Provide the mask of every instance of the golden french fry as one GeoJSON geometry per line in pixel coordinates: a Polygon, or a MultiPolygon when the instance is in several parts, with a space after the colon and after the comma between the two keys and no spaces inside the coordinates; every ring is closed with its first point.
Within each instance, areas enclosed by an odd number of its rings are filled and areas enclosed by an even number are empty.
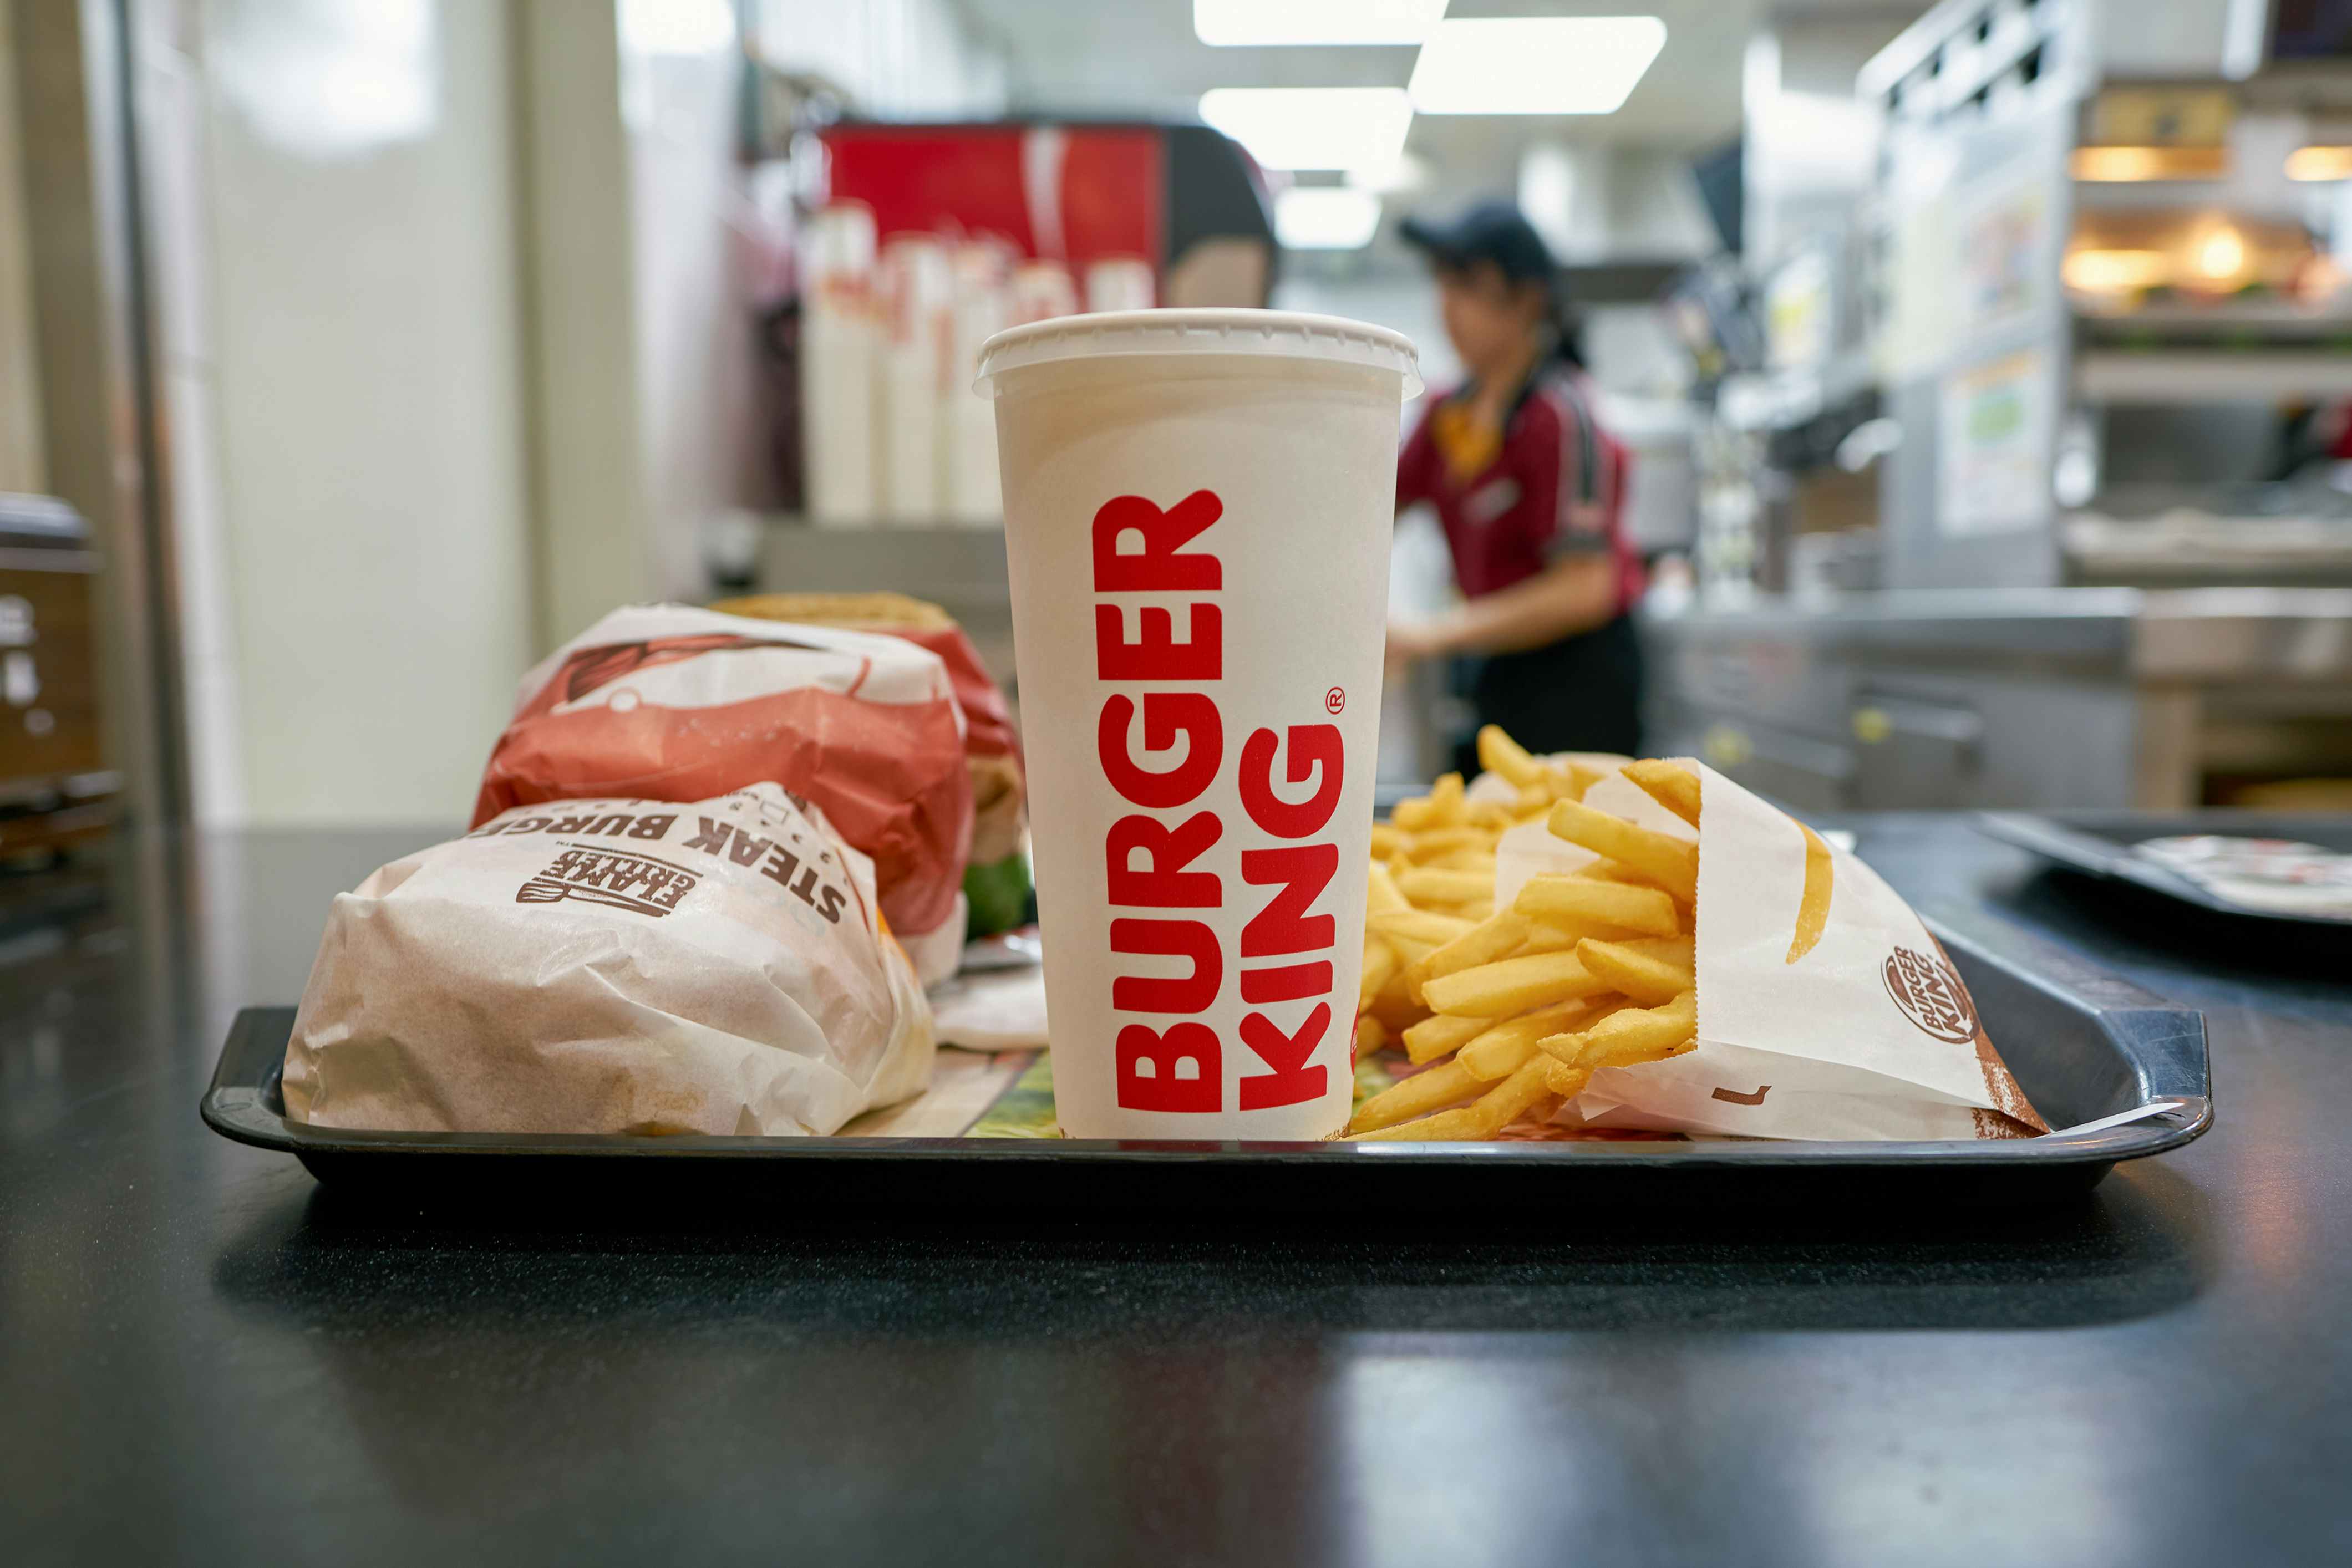
{"type": "Polygon", "coordinates": [[[1398,801],[1391,814],[1391,825],[1404,832],[1412,833],[1439,825],[1433,800],[1427,798],[1412,798],[1398,801]]]}
{"type": "Polygon", "coordinates": [[[1419,960],[1422,982],[1509,956],[1526,938],[1529,922],[1514,909],[1496,912],[1419,960]]]}
{"type": "Polygon", "coordinates": [[[1457,1062],[1447,1062],[1408,1077],[1365,1101],[1356,1111],[1349,1124],[1351,1131],[1360,1131],[1391,1125],[1449,1105],[1480,1091],[1484,1085],[1457,1062]]]}
{"type": "Polygon", "coordinates": [[[1470,824],[1486,831],[1489,837],[1497,836],[1517,820],[1512,808],[1497,801],[1489,800],[1467,805],[1465,814],[1470,824]]]}
{"type": "Polygon", "coordinates": [[[1634,946],[1587,939],[1575,951],[1586,969],[1643,1007],[1654,1007],[1669,1003],[1677,996],[1695,988],[1695,976],[1688,939],[1664,938],[1668,942],[1680,941],[1682,956],[1642,951],[1634,946]]]}
{"type": "Polygon", "coordinates": [[[1379,1020],[1370,1015],[1359,1016],[1356,1023],[1354,1052],[1358,1058],[1379,1051],[1387,1043],[1388,1036],[1379,1020]]]}
{"type": "Polygon", "coordinates": [[[1464,779],[1458,772],[1449,772],[1435,779],[1430,797],[1434,821],[1443,823],[1451,824],[1464,821],[1465,815],[1464,779]]]}
{"type": "Polygon", "coordinates": [[[1490,848],[1463,847],[1417,861],[1419,867],[1435,870],[1475,872],[1491,885],[1496,857],[1490,848]]]}
{"type": "Polygon", "coordinates": [[[1529,879],[1514,900],[1513,909],[1530,919],[1567,927],[1606,927],[1659,936],[1675,935],[1680,929],[1679,915],[1667,893],[1658,888],[1546,873],[1529,879]]]}
{"type": "Polygon", "coordinates": [[[1811,950],[1825,929],[1832,890],[1834,862],[1828,846],[1807,824],[1797,823],[1806,841],[1806,859],[1801,902],[1786,964],[1793,964],[1811,950]]]}
{"type": "Polygon", "coordinates": [[[1567,788],[1560,791],[1561,800],[1570,802],[1580,802],[1590,788],[1607,774],[1600,770],[1582,764],[1570,763],[1567,768],[1570,782],[1567,788]]]}
{"type": "Polygon", "coordinates": [[[1368,937],[1364,943],[1363,964],[1360,987],[1359,1010],[1368,1007],[1400,967],[1398,956],[1391,945],[1377,937],[1368,937]]]}
{"type": "Polygon", "coordinates": [[[1682,993],[1665,1006],[1645,1009],[1623,1009],[1593,1023],[1580,1032],[1548,1036],[1537,1041],[1539,1050],[1570,1065],[1589,1068],[1626,1065],[1677,1054],[1695,1046],[1696,998],[1694,991],[1682,993]]]}
{"type": "Polygon", "coordinates": [[[1695,899],[1697,867],[1697,845],[1645,829],[1576,801],[1561,801],[1553,807],[1548,824],[1552,834],[1633,868],[1685,904],[1695,899]]]}
{"type": "Polygon", "coordinates": [[[1409,903],[1397,886],[1386,867],[1375,862],[1369,871],[1367,899],[1368,911],[1398,910],[1410,907],[1409,903]]]}
{"type": "Polygon", "coordinates": [[[1376,861],[1382,861],[1404,846],[1405,837],[1402,831],[1390,824],[1375,822],[1371,831],[1370,854],[1376,861]]]}
{"type": "Polygon", "coordinates": [[[1436,828],[1412,834],[1403,839],[1400,847],[1416,864],[1426,864],[1435,858],[1461,849],[1491,850],[1492,835],[1475,826],[1436,828]]]}
{"type": "Polygon", "coordinates": [[[1398,878],[1398,886],[1416,906],[1428,903],[1459,903],[1492,896],[1492,877],[1475,873],[1414,868],[1398,878]]]}
{"type": "Polygon", "coordinates": [[[1397,1038],[1408,1027],[1430,1016],[1426,1008],[1411,998],[1401,986],[1384,990],[1374,997],[1365,1012],[1379,1022],[1389,1036],[1397,1038]]]}
{"type": "Polygon", "coordinates": [[[1496,912],[1492,899],[1479,899],[1452,906],[1452,914],[1475,924],[1489,917],[1496,912]]]}
{"type": "Polygon", "coordinates": [[[1470,1141],[1476,1137],[1477,1119],[1470,1106],[1443,1112],[1414,1121],[1360,1131],[1352,1131],[1346,1136],[1356,1141],[1470,1141]]]}
{"type": "Polygon", "coordinates": [[[1486,1030],[1491,1025],[1491,1020],[1475,1018],[1460,1018],[1438,1015],[1421,1020],[1403,1030],[1402,1037],[1409,1060],[1417,1064],[1435,1060],[1457,1050],[1486,1030]]]}
{"type": "Polygon", "coordinates": [[[1567,925],[1553,922],[1531,921],[1522,951],[1528,953],[1571,950],[1584,940],[1624,941],[1648,938],[1643,934],[1628,929],[1594,924],[1588,925],[1567,925]]]}
{"type": "Polygon", "coordinates": [[[1456,1061],[1481,1082],[1493,1082],[1507,1078],[1532,1058],[1544,1054],[1536,1050],[1536,1038],[1549,1031],[1538,1031],[1537,1037],[1521,1033],[1490,1039],[1484,1036],[1457,1051],[1456,1061]]]}
{"type": "Polygon", "coordinates": [[[1424,1000],[1433,1012],[1500,1019],[1558,1002],[1590,996],[1609,988],[1606,983],[1587,972],[1570,951],[1512,956],[1429,980],[1423,987],[1424,1000]]]}
{"type": "Polygon", "coordinates": [[[1381,988],[1360,1010],[1370,1012],[1387,1028],[1399,1032],[1409,1024],[1429,1015],[1429,1010],[1414,993],[1406,977],[1409,960],[1400,950],[1399,966],[1388,977],[1381,988]]]}
{"type": "Polygon", "coordinates": [[[1534,1054],[1536,1040],[1582,1024],[1589,1028],[1589,1002],[1581,1000],[1554,1004],[1493,1025],[1461,1047],[1456,1060],[1478,1080],[1492,1081],[1507,1076],[1534,1054]]]}
{"type": "Polygon", "coordinates": [[[1469,1107],[1475,1126],[1469,1138],[1477,1141],[1491,1140],[1514,1121],[1531,1111],[1549,1096],[1545,1062],[1532,1061],[1526,1063],[1469,1107]]]}
{"type": "Polygon", "coordinates": [[[1699,778],[1675,763],[1660,760],[1643,760],[1628,764],[1622,772],[1659,804],[1693,827],[1699,826],[1701,814],[1701,790],[1699,778]]]}
{"type": "Polygon", "coordinates": [[[1386,939],[1398,938],[1426,945],[1431,948],[1449,943],[1475,927],[1472,922],[1451,915],[1418,909],[1407,908],[1367,914],[1366,929],[1386,939]]]}
{"type": "Polygon", "coordinates": [[[1573,1098],[1581,1092],[1590,1081],[1591,1071],[1580,1067],[1573,1067],[1539,1052],[1535,1060],[1544,1064],[1546,1087],[1553,1093],[1565,1100],[1573,1098]]]}
{"type": "Polygon", "coordinates": [[[1487,725],[1479,729],[1476,738],[1476,748],[1482,767],[1516,785],[1523,787],[1539,782],[1544,775],[1544,767],[1498,726],[1487,725]]]}
{"type": "Polygon", "coordinates": [[[1519,815],[1548,812],[1550,805],[1559,797],[1551,776],[1547,770],[1534,781],[1521,786],[1517,795],[1517,810],[1519,815]]]}

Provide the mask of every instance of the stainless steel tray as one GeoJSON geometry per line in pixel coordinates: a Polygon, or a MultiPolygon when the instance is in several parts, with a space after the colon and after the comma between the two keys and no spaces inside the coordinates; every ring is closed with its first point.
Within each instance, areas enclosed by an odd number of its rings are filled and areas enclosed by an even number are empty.
{"type": "Polygon", "coordinates": [[[249,1008],[236,1019],[201,1110],[222,1136],[296,1155],[320,1181],[419,1201],[531,1205],[536,1210],[696,1188],[698,1202],[741,1203],[748,1216],[787,1194],[796,1202],[980,1211],[1014,1205],[1126,1215],[1310,1213],[1370,1205],[1417,1209],[1489,1202],[1533,1225],[1572,1225],[1587,1205],[1719,1211],[1808,1203],[1965,1208],[2058,1201],[2093,1187],[2116,1162],[2166,1153],[2202,1134],[2213,1119],[2203,1015],[2172,1006],[1977,909],[1929,914],[1929,924],[1969,984],[1986,1028],[2030,1097],[2053,1126],[2071,1127],[2158,1102],[2178,1103],[2166,1113],[2109,1128],[2029,1140],[1938,1143],[1711,1141],[1449,1144],[1191,1144],[972,1138],[766,1138],[374,1133],[317,1128],[284,1117],[278,1080],[294,1009],[249,1008]]]}
{"type": "Polygon", "coordinates": [[[2208,833],[2294,840],[2352,854],[2352,819],[2337,816],[2217,810],[2165,813],[2103,810],[2063,810],[2037,813],[1980,811],[1976,819],[1979,831],[2068,870],[2126,884],[2238,920],[2315,932],[2335,932],[2352,939],[2352,918],[2256,909],[2220,897],[2194,881],[2132,852],[2132,845],[2151,838],[2208,833]]]}

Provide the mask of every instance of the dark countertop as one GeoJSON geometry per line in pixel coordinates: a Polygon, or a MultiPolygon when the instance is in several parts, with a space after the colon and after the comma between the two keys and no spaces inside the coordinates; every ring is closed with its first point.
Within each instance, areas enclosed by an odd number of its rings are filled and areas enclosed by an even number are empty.
{"type": "Polygon", "coordinates": [[[2031,864],[1948,817],[1867,820],[1861,852],[1916,901],[1977,900],[2210,1017],[2218,1126],[2178,1155],[2122,1167],[2086,1201],[2028,1218],[1613,1223],[1595,1214],[1525,1215],[1447,1235],[1406,1235],[1379,1214],[1342,1214],[1311,1230],[1209,1228],[1137,1239],[1066,1219],[850,1226],[826,1214],[667,1217],[385,1211],[321,1191],[293,1161],[212,1136],[195,1109],[231,1011],[298,997],[330,894],[431,834],[325,832],[219,838],[119,871],[67,933],[0,920],[0,1515],[10,1563],[797,1561],[1986,1563],[2342,1563],[2352,1542],[2352,997],[2343,954],[2242,942],[2031,864]]]}

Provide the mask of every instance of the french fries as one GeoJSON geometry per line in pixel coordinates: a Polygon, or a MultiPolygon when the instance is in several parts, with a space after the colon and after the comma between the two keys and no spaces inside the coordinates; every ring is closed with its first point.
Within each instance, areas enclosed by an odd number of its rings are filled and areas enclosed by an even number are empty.
{"type": "MultiPolygon", "coordinates": [[[[1696,845],[1582,803],[1612,759],[1533,757],[1500,729],[1489,726],[1478,737],[1480,763],[1511,790],[1471,802],[1460,775],[1444,775],[1424,798],[1402,801],[1374,833],[1357,1044],[1360,1053],[1398,1047],[1420,1070],[1364,1101],[1346,1135],[1376,1140],[1486,1140],[1581,1092],[1596,1071],[1663,1060],[1695,1048],[1696,845]],[[1493,903],[1496,843],[1510,828],[1533,821],[1600,857],[1574,873],[1532,877],[1506,905],[1493,903]]],[[[1699,779],[1675,762],[1628,762],[1623,775],[1675,817],[1696,826],[1701,809],[1699,779]]]]}
{"type": "Polygon", "coordinates": [[[1430,946],[1433,949],[1450,943],[1475,928],[1472,922],[1462,918],[1409,907],[1367,915],[1367,930],[1381,936],[1430,946]]]}
{"type": "Polygon", "coordinates": [[[1466,1017],[1507,1018],[1552,1003],[1586,997],[1609,988],[1606,982],[1588,973],[1574,952],[1538,953],[1503,959],[1432,980],[1424,986],[1424,1001],[1433,1010],[1466,1017]]]}
{"type": "Polygon", "coordinates": [[[1655,936],[1673,936],[1680,930],[1680,918],[1673,899],[1658,887],[1588,880],[1574,876],[1545,874],[1530,878],[1512,903],[1514,911],[1528,919],[1570,929],[1583,927],[1601,935],[1615,928],[1655,936]]]}
{"type": "Polygon", "coordinates": [[[1583,1002],[1568,1002],[1536,1010],[1489,1027],[1461,1048],[1456,1058],[1477,1080],[1489,1082],[1507,1076],[1534,1054],[1537,1041],[1583,1018],[1589,1009],[1583,1002]]]}
{"type": "Polygon", "coordinates": [[[1696,777],[1676,764],[1657,759],[1633,762],[1622,769],[1624,775],[1663,806],[1694,828],[1700,824],[1700,786],[1696,777]]]}
{"type": "Polygon", "coordinates": [[[1400,962],[1393,946],[1369,936],[1365,945],[1362,975],[1360,986],[1359,1012],[1371,1005],[1390,978],[1400,968],[1400,962]]]}
{"type": "Polygon", "coordinates": [[[1695,1044],[1696,997],[1694,991],[1682,993],[1664,1006],[1643,1009],[1624,1009],[1597,1022],[1587,1031],[1546,1036],[1536,1042],[1538,1049],[1572,1067],[1624,1066],[1678,1053],[1695,1044]]]}
{"type": "Polygon", "coordinates": [[[1652,939],[1657,946],[1585,940],[1575,950],[1585,970],[1645,1008],[1664,1005],[1696,986],[1692,939],[1681,936],[1652,939]]]}
{"type": "Polygon", "coordinates": [[[1424,985],[1427,980],[1498,959],[1517,951],[1527,939],[1530,923],[1513,909],[1494,914],[1449,940],[1415,963],[1413,979],[1424,985]]]}
{"type": "Polygon", "coordinates": [[[1418,906],[1462,903],[1491,897],[1493,883],[1492,872],[1485,873],[1415,867],[1396,880],[1400,891],[1418,906]]]}
{"type": "Polygon", "coordinates": [[[1553,806],[1547,821],[1552,834],[1632,869],[1685,904],[1696,897],[1697,846],[1636,825],[1578,801],[1563,800],[1553,806]]]}
{"type": "Polygon", "coordinates": [[[1401,1035],[1409,1061],[1418,1066],[1451,1053],[1493,1027],[1488,1019],[1433,1015],[1406,1028],[1401,1035]]]}
{"type": "Polygon", "coordinates": [[[1363,1103],[1350,1124],[1358,1129],[1373,1129],[1420,1116],[1456,1102],[1484,1083],[1471,1074],[1467,1067],[1457,1061],[1435,1066],[1403,1080],[1363,1103]]]}

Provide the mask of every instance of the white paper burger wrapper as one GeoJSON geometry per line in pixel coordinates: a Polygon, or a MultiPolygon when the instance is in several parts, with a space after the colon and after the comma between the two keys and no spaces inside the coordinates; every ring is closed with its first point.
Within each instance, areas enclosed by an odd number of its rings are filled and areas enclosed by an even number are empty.
{"type": "Polygon", "coordinates": [[[934,1058],[933,1019],[907,957],[878,918],[872,862],[838,839],[817,810],[767,782],[698,803],[611,799],[555,801],[508,810],[467,836],[393,862],[335,900],[288,1049],[283,1092],[291,1117],[324,1125],[380,1130],[790,1135],[831,1134],[857,1113],[913,1095],[928,1084],[934,1058]]]}
{"type": "MultiPolygon", "coordinates": [[[[1699,845],[1696,953],[1698,1023],[1696,1050],[1661,1062],[1601,1071],[1563,1115],[1596,1126],[1806,1140],[2022,1138],[2048,1131],[1985,1036],[1966,988],[1916,914],[1866,864],[1700,762],[1681,759],[1702,781],[1701,829],[1694,831],[1623,777],[1604,778],[1585,795],[1586,804],[1699,845]]],[[[1497,849],[1496,899],[1498,908],[1534,873],[1574,870],[1594,858],[1535,823],[1511,830],[1497,849]]]]}

